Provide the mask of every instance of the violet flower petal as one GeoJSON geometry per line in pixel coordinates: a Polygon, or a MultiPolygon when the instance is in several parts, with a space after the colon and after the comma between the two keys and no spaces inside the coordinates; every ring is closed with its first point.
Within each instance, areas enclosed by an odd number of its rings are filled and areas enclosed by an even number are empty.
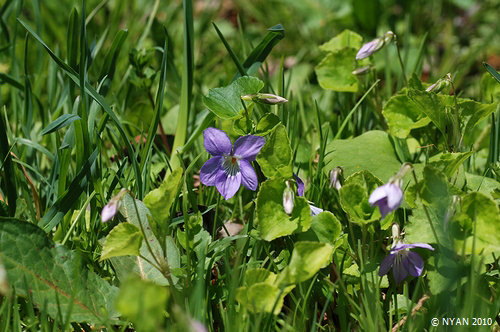
{"type": "Polygon", "coordinates": [[[265,140],[263,137],[250,135],[240,137],[235,141],[234,146],[234,150],[233,155],[249,161],[254,161],[257,155],[265,144],[265,140]]]}
{"type": "Polygon", "coordinates": [[[387,203],[387,199],[383,199],[385,200],[379,201],[378,205],[380,210],[381,215],[381,219],[384,219],[386,215],[388,215],[392,210],[392,209],[388,207],[387,203]]]}
{"type": "Polygon", "coordinates": [[[317,215],[322,212],[324,211],[324,210],[318,207],[311,205],[310,206],[310,215],[313,216],[317,215]]]}
{"type": "Polygon", "coordinates": [[[215,182],[216,187],[220,194],[227,200],[234,196],[239,189],[241,182],[241,173],[239,172],[234,175],[229,176],[223,171],[217,175],[215,182]]]}
{"type": "Polygon", "coordinates": [[[304,182],[294,173],[293,175],[296,181],[297,185],[297,190],[298,196],[303,196],[304,194],[304,182]]]}
{"type": "Polygon", "coordinates": [[[409,273],[413,276],[416,277],[420,276],[422,273],[424,265],[424,262],[421,256],[414,252],[408,252],[407,254],[408,268],[409,273]]]}
{"type": "Polygon", "coordinates": [[[241,181],[244,187],[248,188],[247,189],[255,191],[256,190],[258,185],[258,181],[257,176],[250,162],[244,159],[243,159],[239,161],[240,170],[241,174],[241,181]]]}
{"type": "Polygon", "coordinates": [[[383,199],[387,197],[387,194],[385,189],[385,185],[384,185],[375,189],[371,194],[368,200],[368,201],[371,206],[378,205],[378,202],[383,199]]]}
{"type": "Polygon", "coordinates": [[[206,161],[200,170],[200,180],[204,185],[209,186],[214,186],[216,182],[215,182],[218,172],[222,170],[223,156],[215,156],[206,161]]]}
{"type": "Polygon", "coordinates": [[[395,280],[398,284],[404,280],[407,276],[408,275],[408,271],[403,262],[406,259],[401,259],[397,256],[394,261],[393,268],[393,275],[395,280]]]}
{"type": "Polygon", "coordinates": [[[419,243],[407,244],[403,243],[397,245],[393,248],[391,249],[391,253],[397,252],[404,249],[418,248],[422,248],[430,250],[434,250],[434,248],[428,244],[426,243],[419,243]]]}
{"type": "Polygon", "coordinates": [[[203,132],[204,140],[204,146],[207,151],[214,156],[221,156],[225,154],[228,155],[231,153],[232,147],[231,141],[225,132],[219,129],[209,127],[203,132]]]}
{"type": "Polygon", "coordinates": [[[381,262],[378,274],[380,276],[382,276],[388,273],[393,264],[396,254],[389,254],[389,255],[385,257],[383,261],[381,262]]]}
{"type": "Polygon", "coordinates": [[[114,203],[115,202],[111,202],[109,203],[103,207],[101,214],[102,222],[106,222],[110,220],[114,217],[117,212],[117,210],[118,204],[114,203]]]}
{"type": "Polygon", "coordinates": [[[360,60],[366,58],[370,56],[380,49],[383,45],[384,43],[383,39],[377,38],[371,41],[366,43],[361,47],[356,56],[356,60],[360,60]]]}
{"type": "Polygon", "coordinates": [[[387,206],[392,210],[393,210],[397,209],[400,205],[402,201],[403,195],[401,188],[395,183],[390,183],[384,187],[387,195],[387,206]]]}

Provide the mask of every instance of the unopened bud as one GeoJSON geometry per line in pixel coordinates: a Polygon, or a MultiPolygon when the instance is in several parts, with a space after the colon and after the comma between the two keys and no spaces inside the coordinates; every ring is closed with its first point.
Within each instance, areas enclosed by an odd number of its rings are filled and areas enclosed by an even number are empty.
{"type": "Polygon", "coordinates": [[[392,246],[393,249],[397,244],[401,242],[402,238],[401,240],[400,228],[398,224],[397,223],[393,223],[391,228],[393,241],[392,246]]]}
{"type": "Polygon", "coordinates": [[[384,43],[386,44],[390,42],[392,40],[396,38],[396,35],[391,31],[389,31],[385,33],[383,37],[384,39],[384,43]]]}
{"type": "Polygon", "coordinates": [[[351,72],[354,75],[362,75],[366,74],[370,71],[372,67],[370,66],[366,66],[358,68],[351,72]]]}
{"type": "Polygon", "coordinates": [[[289,184],[287,180],[286,184],[288,184],[283,193],[283,205],[285,213],[286,213],[290,216],[292,212],[294,207],[294,193],[289,184]]]}
{"type": "Polygon", "coordinates": [[[259,93],[255,94],[247,95],[241,97],[242,100],[251,100],[255,102],[274,105],[276,104],[280,104],[288,102],[288,100],[280,96],[272,94],[266,93],[259,93]]]}
{"type": "Polygon", "coordinates": [[[437,81],[433,84],[429,86],[426,90],[428,92],[438,93],[439,92],[445,88],[451,86],[452,79],[451,78],[451,74],[448,73],[448,74],[444,76],[437,81]]]}
{"type": "Polygon", "coordinates": [[[110,220],[115,216],[118,211],[120,204],[121,200],[123,197],[128,191],[127,189],[123,189],[115,196],[104,206],[102,210],[101,215],[102,222],[106,222],[110,220]]]}
{"type": "Polygon", "coordinates": [[[338,167],[335,167],[330,173],[330,188],[333,187],[337,189],[339,191],[342,186],[340,180],[340,178],[342,174],[342,168],[338,167]]]}
{"type": "Polygon", "coordinates": [[[385,44],[389,43],[392,39],[395,39],[396,35],[391,31],[387,31],[382,37],[376,38],[369,42],[364,44],[358,52],[356,56],[356,60],[360,60],[366,58],[370,56],[382,48],[385,44]]]}

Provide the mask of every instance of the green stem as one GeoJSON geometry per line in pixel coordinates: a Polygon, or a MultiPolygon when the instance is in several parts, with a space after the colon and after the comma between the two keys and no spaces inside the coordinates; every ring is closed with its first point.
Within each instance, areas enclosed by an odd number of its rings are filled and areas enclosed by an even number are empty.
{"type": "Polygon", "coordinates": [[[397,50],[398,57],[402,72],[406,87],[408,84],[408,83],[406,75],[405,69],[400,52],[400,48],[397,39],[395,39],[395,42],[397,50]]]}

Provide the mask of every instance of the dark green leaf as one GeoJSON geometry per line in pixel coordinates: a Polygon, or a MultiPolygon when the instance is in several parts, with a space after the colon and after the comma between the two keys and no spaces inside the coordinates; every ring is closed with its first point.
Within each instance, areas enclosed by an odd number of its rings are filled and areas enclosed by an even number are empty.
{"type": "Polygon", "coordinates": [[[0,218],[0,259],[3,263],[7,271],[7,277],[10,285],[15,288],[17,293],[25,296],[29,293],[32,300],[40,309],[45,309],[51,317],[58,318],[58,313],[71,313],[70,322],[102,323],[116,316],[113,307],[113,302],[118,290],[100,277],[86,268],[78,254],[60,245],[55,245],[40,228],[32,224],[18,220],[0,218]]]}
{"type": "Polygon", "coordinates": [[[81,118],[77,115],[73,114],[63,114],[58,118],[47,126],[47,127],[42,130],[41,134],[44,135],[49,134],[56,131],[69,125],[73,122],[80,119],[81,118]]]}

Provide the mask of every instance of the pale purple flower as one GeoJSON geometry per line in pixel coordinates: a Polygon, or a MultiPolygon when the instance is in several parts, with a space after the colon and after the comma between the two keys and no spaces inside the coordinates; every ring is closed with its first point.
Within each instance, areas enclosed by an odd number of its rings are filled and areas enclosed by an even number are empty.
{"type": "Polygon", "coordinates": [[[128,191],[127,189],[122,189],[117,195],[110,199],[110,201],[103,208],[101,214],[101,218],[102,222],[106,222],[110,220],[115,216],[118,211],[120,204],[121,200],[123,197],[128,191]]]}
{"type": "Polygon", "coordinates": [[[356,56],[356,60],[360,60],[366,58],[370,56],[379,50],[386,44],[390,42],[391,40],[396,38],[395,34],[391,31],[387,31],[382,37],[376,38],[369,42],[364,44],[358,52],[356,56]]]}
{"type": "Polygon", "coordinates": [[[311,216],[319,215],[318,214],[320,213],[324,211],[324,210],[318,207],[311,205],[310,204],[310,208],[311,216]]]}
{"type": "Polygon", "coordinates": [[[381,215],[381,219],[384,219],[386,215],[395,210],[401,205],[403,197],[403,193],[400,184],[400,180],[392,180],[387,183],[375,189],[371,194],[368,201],[371,206],[379,205],[381,215]]]}
{"type": "Polygon", "coordinates": [[[102,222],[106,222],[112,219],[115,215],[118,209],[118,203],[111,201],[108,204],[103,207],[101,215],[102,219],[102,222]]]}
{"type": "Polygon", "coordinates": [[[369,57],[384,46],[384,40],[381,38],[376,38],[369,42],[364,44],[358,52],[356,56],[356,60],[360,60],[369,57]]]}
{"type": "Polygon", "coordinates": [[[293,175],[296,181],[297,187],[297,192],[299,196],[303,196],[304,194],[304,190],[305,186],[303,181],[294,173],[293,175]]]}
{"type": "Polygon", "coordinates": [[[390,251],[389,255],[380,263],[379,276],[387,274],[392,266],[394,279],[398,284],[404,280],[409,274],[415,277],[421,276],[424,266],[424,262],[421,256],[416,253],[408,250],[414,248],[422,248],[430,250],[434,250],[434,248],[428,244],[424,243],[417,243],[411,244],[397,243],[390,251]]]}
{"type": "Polygon", "coordinates": [[[194,319],[190,319],[189,322],[190,331],[193,332],[206,332],[208,331],[206,327],[199,321],[194,319]]]}
{"type": "MultiPolygon", "coordinates": [[[[303,196],[304,194],[304,183],[295,173],[293,174],[297,184],[297,192],[299,196],[303,196]]],[[[310,212],[311,216],[314,216],[324,211],[324,210],[311,204],[311,201],[310,203],[310,212]]]]}
{"type": "Polygon", "coordinates": [[[233,147],[229,138],[224,131],[210,127],[203,132],[205,149],[214,157],[205,162],[200,171],[200,179],[203,184],[209,186],[215,186],[219,192],[226,200],[234,196],[239,189],[241,184],[248,189],[255,191],[258,185],[257,176],[251,164],[265,143],[265,138],[258,136],[248,135],[239,137],[235,142],[233,147]]]}

